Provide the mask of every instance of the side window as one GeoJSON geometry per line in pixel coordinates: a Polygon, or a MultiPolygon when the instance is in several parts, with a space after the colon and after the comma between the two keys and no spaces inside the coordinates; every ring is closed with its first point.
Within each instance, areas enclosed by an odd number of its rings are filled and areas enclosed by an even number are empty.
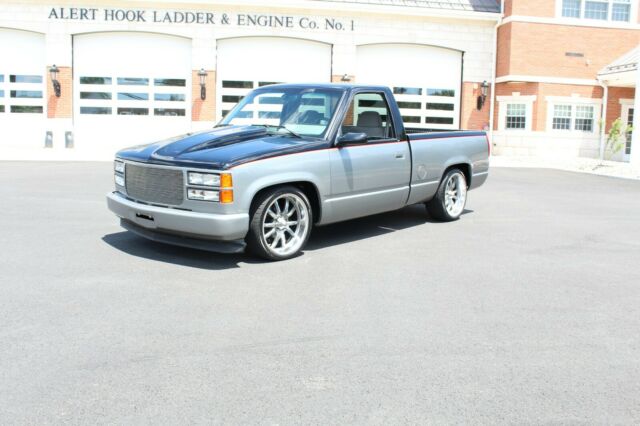
{"type": "Polygon", "coordinates": [[[395,138],[394,131],[391,121],[389,107],[382,93],[360,93],[355,95],[342,123],[342,135],[350,132],[359,133],[366,133],[370,140],[395,138]]]}

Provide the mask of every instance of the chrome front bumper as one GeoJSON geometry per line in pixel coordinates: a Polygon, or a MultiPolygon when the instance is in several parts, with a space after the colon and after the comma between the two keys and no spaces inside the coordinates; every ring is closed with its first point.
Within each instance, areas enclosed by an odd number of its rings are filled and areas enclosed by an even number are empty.
{"type": "Polygon", "coordinates": [[[138,203],[127,199],[118,192],[111,192],[106,195],[108,208],[120,218],[135,225],[140,228],[153,232],[193,239],[231,241],[243,239],[247,234],[249,227],[249,214],[222,214],[200,213],[169,208],[159,207],[138,203]]]}

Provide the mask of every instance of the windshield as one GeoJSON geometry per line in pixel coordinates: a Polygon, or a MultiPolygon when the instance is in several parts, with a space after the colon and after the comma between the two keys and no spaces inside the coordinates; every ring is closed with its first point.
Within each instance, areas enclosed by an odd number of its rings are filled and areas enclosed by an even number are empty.
{"type": "Polygon", "coordinates": [[[288,88],[265,88],[251,92],[221,121],[221,125],[261,125],[274,128],[274,131],[296,135],[323,138],[334,115],[343,91],[339,89],[288,88]]]}

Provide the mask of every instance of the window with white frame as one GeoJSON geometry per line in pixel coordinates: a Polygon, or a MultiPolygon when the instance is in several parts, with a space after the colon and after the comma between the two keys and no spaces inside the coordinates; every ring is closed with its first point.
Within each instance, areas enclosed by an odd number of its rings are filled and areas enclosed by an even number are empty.
{"type": "Polygon", "coordinates": [[[594,105],[580,104],[567,104],[562,103],[558,104],[553,104],[552,108],[551,123],[552,130],[573,131],[593,133],[595,129],[595,119],[596,109],[594,105]]]}
{"type": "Polygon", "coordinates": [[[576,116],[574,125],[574,129],[578,131],[593,132],[594,128],[594,106],[590,105],[576,105],[576,116]]]}
{"type": "Polygon", "coordinates": [[[631,0],[562,0],[561,7],[561,13],[562,17],[571,18],[581,18],[593,20],[611,21],[618,22],[629,22],[632,14],[631,6],[632,6],[631,0]]]}
{"type": "Polygon", "coordinates": [[[572,105],[554,105],[552,127],[555,130],[571,130],[572,109],[572,105]]]}
{"type": "Polygon", "coordinates": [[[527,107],[525,103],[507,103],[506,106],[505,124],[505,128],[510,130],[517,129],[524,130],[527,126],[527,116],[526,118],[527,107]]]}

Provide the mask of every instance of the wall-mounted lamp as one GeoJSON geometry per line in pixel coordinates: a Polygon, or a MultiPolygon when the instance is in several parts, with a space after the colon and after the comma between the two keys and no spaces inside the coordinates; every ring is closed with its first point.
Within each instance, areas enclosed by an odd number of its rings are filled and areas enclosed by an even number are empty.
{"type": "Polygon", "coordinates": [[[61,95],[61,86],[59,81],[58,80],[58,76],[59,70],[55,64],[49,69],[50,75],[50,77],[53,85],[54,91],[56,97],[60,97],[61,95]]]}
{"type": "Polygon", "coordinates": [[[341,77],[341,81],[343,82],[347,82],[351,81],[351,77],[347,74],[346,73],[341,77]]]}
{"type": "Polygon", "coordinates": [[[206,78],[208,74],[202,67],[201,69],[198,73],[200,86],[201,88],[201,100],[205,100],[206,98],[206,78]]]}
{"type": "Polygon", "coordinates": [[[488,92],[489,83],[485,80],[482,84],[480,90],[481,88],[481,93],[478,97],[477,100],[477,110],[481,110],[483,107],[485,103],[488,92]]]}

